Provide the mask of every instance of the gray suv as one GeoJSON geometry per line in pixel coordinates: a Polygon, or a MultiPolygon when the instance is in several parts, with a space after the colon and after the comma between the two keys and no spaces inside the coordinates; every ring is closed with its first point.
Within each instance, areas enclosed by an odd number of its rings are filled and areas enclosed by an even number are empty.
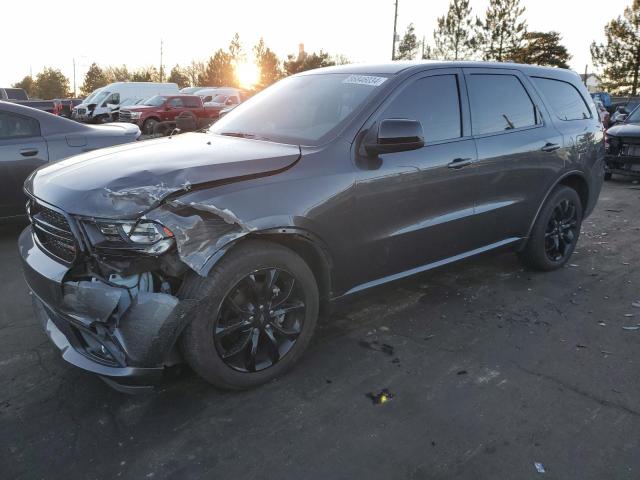
{"type": "Polygon", "coordinates": [[[255,386],[282,374],[295,363],[310,342],[319,313],[325,311],[332,300],[481,253],[503,249],[515,250],[528,268],[551,270],[562,267],[574,252],[583,219],[592,212],[603,182],[603,134],[593,102],[577,75],[567,70],[510,64],[462,62],[431,62],[343,66],[306,72],[283,80],[237,107],[208,130],[87,153],[37,170],[25,182],[31,224],[18,240],[26,279],[32,291],[36,314],[66,361],[96,374],[115,387],[128,392],[147,388],[162,379],[166,366],[185,361],[206,380],[222,388],[237,389],[255,386]]]}

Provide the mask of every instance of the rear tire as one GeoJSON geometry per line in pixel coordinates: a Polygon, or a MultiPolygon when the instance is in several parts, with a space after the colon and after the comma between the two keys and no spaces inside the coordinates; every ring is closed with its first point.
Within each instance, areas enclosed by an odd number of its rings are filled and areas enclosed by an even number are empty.
{"type": "Polygon", "coordinates": [[[524,265],[535,270],[548,271],[560,268],[569,260],[576,246],[579,236],[583,213],[581,201],[576,191],[569,187],[563,185],[556,187],[544,204],[539,214],[523,251],[518,254],[524,265]]]}
{"type": "Polygon", "coordinates": [[[180,345],[185,359],[195,372],[208,382],[220,388],[236,390],[255,387],[283,374],[295,364],[306,348],[314,332],[319,310],[319,294],[314,275],[306,263],[294,252],[273,242],[249,240],[242,243],[230,251],[210,273],[206,278],[195,275],[186,278],[179,294],[180,298],[192,298],[201,300],[193,319],[182,334],[180,345]]]}

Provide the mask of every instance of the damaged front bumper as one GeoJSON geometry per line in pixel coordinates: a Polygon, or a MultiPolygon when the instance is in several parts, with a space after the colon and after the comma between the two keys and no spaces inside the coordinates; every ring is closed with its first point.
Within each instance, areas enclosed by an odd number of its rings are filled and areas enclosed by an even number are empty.
{"type": "Polygon", "coordinates": [[[97,281],[74,281],[69,279],[69,267],[53,259],[40,248],[31,227],[27,227],[19,237],[19,246],[25,278],[32,293],[35,313],[53,342],[61,351],[64,360],[80,368],[98,375],[113,387],[130,393],[150,388],[162,380],[165,366],[176,363],[175,343],[195,302],[189,300],[181,300],[170,294],[139,291],[134,295],[127,289],[97,281]]]}
{"type": "Polygon", "coordinates": [[[605,171],[609,173],[613,173],[621,175],[632,176],[640,176],[640,156],[618,155],[608,154],[605,158],[605,171]]]}

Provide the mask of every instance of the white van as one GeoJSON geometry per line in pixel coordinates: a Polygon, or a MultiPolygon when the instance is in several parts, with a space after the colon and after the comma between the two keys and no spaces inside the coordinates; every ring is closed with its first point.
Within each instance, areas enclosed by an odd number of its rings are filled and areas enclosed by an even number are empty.
{"type": "Polygon", "coordinates": [[[117,82],[105,86],[98,89],[93,92],[80,104],[75,107],[72,112],[72,118],[78,121],[89,123],[105,123],[113,121],[113,112],[119,110],[121,104],[129,105],[134,104],[138,101],[146,99],[156,95],[170,95],[179,93],[178,85],[174,83],[144,82],[117,82]]]}

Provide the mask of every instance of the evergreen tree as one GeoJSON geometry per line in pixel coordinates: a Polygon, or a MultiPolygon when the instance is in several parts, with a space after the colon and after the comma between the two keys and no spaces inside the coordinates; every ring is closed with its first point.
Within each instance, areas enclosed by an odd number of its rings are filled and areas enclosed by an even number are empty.
{"type": "Polygon", "coordinates": [[[328,53],[321,50],[317,53],[306,54],[308,53],[294,55],[292,54],[288,55],[287,59],[284,63],[284,70],[286,75],[292,75],[300,72],[323,67],[331,66],[335,65],[335,61],[330,57],[332,56],[328,53]]]}
{"type": "Polygon", "coordinates": [[[236,78],[231,54],[219,48],[209,60],[203,74],[198,80],[198,84],[204,86],[210,86],[217,87],[224,86],[233,87],[237,85],[237,80],[236,78]]]}
{"type": "Polygon", "coordinates": [[[189,85],[189,78],[187,74],[182,70],[177,63],[172,69],[168,78],[166,82],[172,83],[176,83],[179,88],[183,88],[189,85]]]}
{"type": "Polygon", "coordinates": [[[526,31],[526,21],[520,19],[526,9],[520,6],[520,0],[490,0],[486,13],[484,21],[477,19],[476,24],[478,32],[474,40],[480,50],[483,60],[505,61],[510,60],[513,54],[521,48],[526,31]]]}
{"type": "Polygon", "coordinates": [[[80,88],[82,95],[88,95],[98,88],[100,88],[108,84],[109,81],[103,70],[94,62],[90,66],[86,74],[85,73],[84,81],[80,88]]]}
{"type": "Polygon", "coordinates": [[[527,32],[523,46],[512,53],[511,58],[514,62],[564,68],[569,68],[568,61],[572,58],[565,47],[561,43],[561,37],[559,33],[551,31],[552,32],[527,32]]]}
{"type": "Polygon", "coordinates": [[[419,43],[416,36],[415,32],[415,28],[412,22],[408,26],[406,31],[398,46],[397,51],[395,58],[397,60],[412,60],[416,58],[419,48],[419,43]]]}
{"type": "Polygon", "coordinates": [[[452,0],[446,15],[437,19],[437,28],[434,32],[434,41],[435,47],[433,52],[434,56],[440,59],[453,60],[460,60],[469,59],[473,57],[475,50],[474,33],[474,27],[469,0],[452,0]]]}
{"type": "Polygon", "coordinates": [[[604,44],[591,43],[591,53],[594,65],[602,69],[603,76],[602,88],[615,93],[637,95],[639,90],[640,50],[640,0],[634,0],[630,7],[625,8],[624,14],[609,22],[605,27],[605,34],[606,40],[604,44]]]}
{"type": "Polygon", "coordinates": [[[45,67],[37,76],[35,82],[35,91],[37,97],[46,100],[58,98],[64,98],[69,96],[69,80],[64,76],[60,70],[49,67],[45,67]]]}
{"type": "Polygon", "coordinates": [[[256,88],[261,89],[266,87],[274,83],[282,77],[282,70],[280,61],[274,52],[265,45],[263,38],[260,38],[259,42],[254,46],[253,50],[256,61],[256,63],[260,70],[260,78],[256,88]]]}

